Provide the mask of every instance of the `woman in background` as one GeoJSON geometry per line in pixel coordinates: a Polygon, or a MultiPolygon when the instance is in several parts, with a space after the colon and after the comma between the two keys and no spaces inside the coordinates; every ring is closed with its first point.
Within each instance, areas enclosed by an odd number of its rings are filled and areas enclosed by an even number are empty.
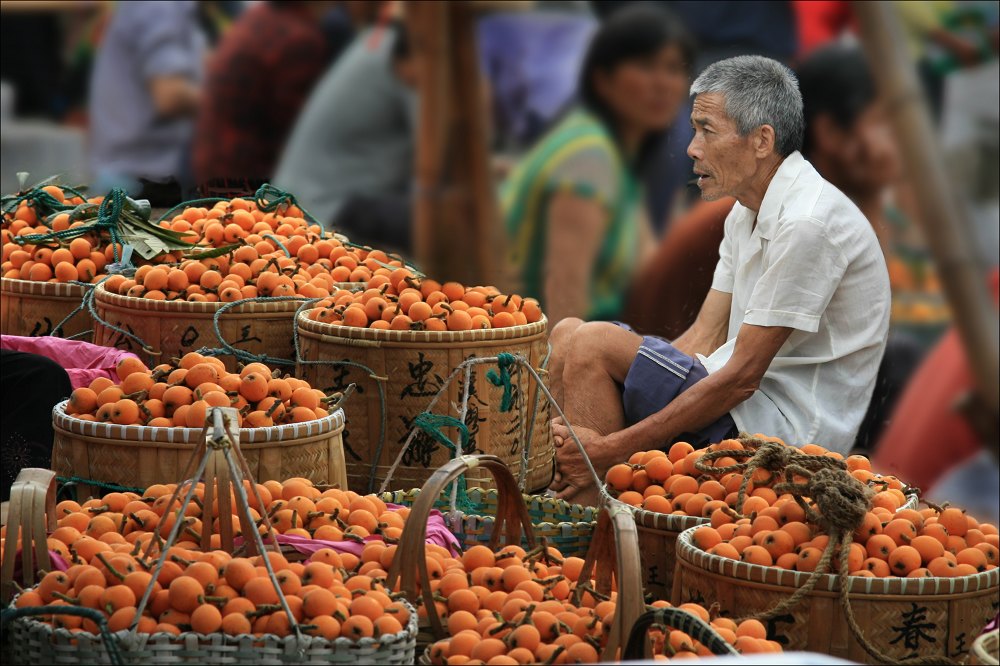
{"type": "Polygon", "coordinates": [[[580,103],[529,152],[503,185],[501,199],[508,239],[509,260],[519,292],[541,299],[551,325],[568,316],[589,319],[612,319],[619,316],[630,280],[653,250],[653,239],[637,178],[687,98],[693,48],[679,23],[655,6],[632,5],[614,14],[594,36],[583,63],[580,80],[580,103]]]}

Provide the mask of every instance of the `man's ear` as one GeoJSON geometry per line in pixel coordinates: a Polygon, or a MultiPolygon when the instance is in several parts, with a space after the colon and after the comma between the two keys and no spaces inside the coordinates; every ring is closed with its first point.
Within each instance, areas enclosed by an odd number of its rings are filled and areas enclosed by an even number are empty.
{"type": "Polygon", "coordinates": [[[762,159],[767,157],[776,151],[775,146],[775,135],[774,128],[769,125],[763,125],[757,129],[754,139],[754,146],[756,157],[762,159]]]}

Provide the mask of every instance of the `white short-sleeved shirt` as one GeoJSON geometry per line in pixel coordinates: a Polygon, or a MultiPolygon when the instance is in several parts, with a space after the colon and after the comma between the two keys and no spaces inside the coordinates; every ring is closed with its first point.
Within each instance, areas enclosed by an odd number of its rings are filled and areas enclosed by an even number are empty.
{"type": "Polygon", "coordinates": [[[795,329],[774,358],[754,394],[730,412],[740,430],[776,435],[791,444],[815,443],[845,454],[852,445],[871,398],[887,337],[890,309],[890,291],[886,264],[876,236],[864,214],[842,193],[824,179],[797,151],[784,160],[769,185],[758,214],[737,203],[728,216],[712,289],[733,294],[727,342],[708,357],[698,356],[710,373],[721,369],[731,357],[741,324],[788,327],[795,329]]]}

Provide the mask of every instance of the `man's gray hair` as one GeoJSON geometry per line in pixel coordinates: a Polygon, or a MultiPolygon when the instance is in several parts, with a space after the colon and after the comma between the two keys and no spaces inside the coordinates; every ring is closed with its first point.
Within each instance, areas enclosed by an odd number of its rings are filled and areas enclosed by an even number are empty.
{"type": "Polygon", "coordinates": [[[747,55],[734,57],[714,63],[705,69],[691,85],[691,94],[723,93],[725,101],[725,112],[734,121],[741,136],[746,136],[753,130],[764,125],[769,125],[775,130],[775,149],[782,157],[802,149],[804,128],[803,102],[796,77],[788,67],[774,60],[760,56],[747,55]]]}

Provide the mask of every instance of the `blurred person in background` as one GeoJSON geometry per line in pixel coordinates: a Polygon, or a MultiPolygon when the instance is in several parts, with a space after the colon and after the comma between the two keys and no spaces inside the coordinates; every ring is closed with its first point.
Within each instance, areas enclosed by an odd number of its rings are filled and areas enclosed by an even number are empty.
{"type": "Polygon", "coordinates": [[[417,108],[415,91],[417,72],[405,29],[399,22],[362,31],[335,65],[321,79],[303,108],[281,157],[273,181],[276,186],[294,193],[302,206],[327,227],[343,232],[353,241],[408,252],[411,240],[410,185],[412,180],[417,108]]]}
{"type": "MultiPolygon", "coordinates": [[[[859,208],[872,225],[890,270],[890,281],[895,297],[906,278],[897,274],[909,270],[897,252],[907,250],[895,238],[909,226],[902,214],[891,202],[892,189],[902,184],[902,167],[897,143],[863,51],[855,46],[833,45],[817,49],[797,68],[806,124],[803,154],[827,180],[848,196],[859,208]]],[[[859,431],[855,446],[866,451],[873,447],[908,380],[924,354],[919,341],[903,331],[891,328],[869,409],[859,431]]]]}
{"type": "Polygon", "coordinates": [[[91,80],[89,110],[90,136],[90,163],[96,191],[103,191],[114,186],[125,187],[133,197],[148,199],[154,207],[168,207],[181,201],[188,177],[184,161],[193,131],[193,121],[200,102],[206,39],[200,26],[199,4],[191,1],[137,2],[117,3],[98,52],[91,80]]]}
{"type": "Polygon", "coordinates": [[[940,117],[945,78],[952,72],[962,68],[971,67],[995,57],[998,49],[998,3],[978,1],[958,2],[951,0],[926,0],[919,2],[897,0],[893,3],[905,32],[911,54],[918,66],[933,115],[940,117]]]}
{"type": "Polygon", "coordinates": [[[541,299],[552,326],[564,318],[612,319],[620,315],[628,284],[652,251],[653,234],[642,206],[641,175],[686,100],[693,49],[681,25],[655,6],[635,5],[618,11],[599,28],[586,53],[580,76],[580,107],[573,110],[524,157],[501,188],[501,205],[509,241],[509,262],[522,293],[541,299]]]}
{"type": "Polygon", "coordinates": [[[42,355],[3,348],[0,352],[0,397],[4,403],[0,411],[0,459],[2,463],[0,474],[0,502],[9,500],[11,486],[22,468],[50,468],[54,434],[52,418],[52,410],[56,404],[70,396],[73,387],[65,369],[56,362],[42,355]]]}
{"type": "Polygon", "coordinates": [[[332,49],[322,25],[325,18],[340,3],[332,2],[278,2],[271,0],[256,3],[247,9],[225,33],[208,63],[204,91],[198,114],[193,149],[194,176],[203,195],[224,194],[243,194],[254,191],[272,177],[280,152],[307,97],[329,63],[332,49]]]}
{"type": "MultiPolygon", "coordinates": [[[[936,502],[949,501],[963,507],[979,519],[997,521],[1000,517],[997,499],[1000,488],[997,461],[989,451],[989,444],[995,446],[998,438],[996,416],[978,397],[968,355],[956,330],[952,329],[932,349],[906,386],[889,423],[875,448],[872,464],[885,473],[896,475],[910,485],[923,489],[926,497],[936,502]]],[[[989,279],[995,306],[1000,298],[1000,274],[994,267],[989,279]]]]}

